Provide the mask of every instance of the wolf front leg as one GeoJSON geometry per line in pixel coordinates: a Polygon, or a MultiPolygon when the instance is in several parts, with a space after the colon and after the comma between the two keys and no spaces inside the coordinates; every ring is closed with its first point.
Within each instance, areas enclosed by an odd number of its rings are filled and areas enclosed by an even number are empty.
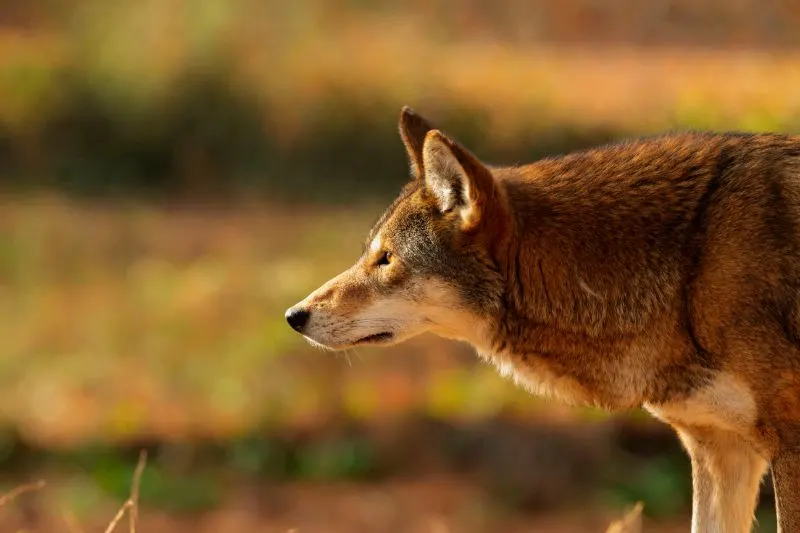
{"type": "Polygon", "coordinates": [[[776,500],[776,507],[779,533],[789,533],[800,532],[800,450],[792,449],[788,450],[780,450],[772,460],[772,474],[776,500]]]}
{"type": "Polygon", "coordinates": [[[690,456],[692,473],[692,520],[691,533],[700,533],[711,530],[713,519],[714,495],[714,484],[709,467],[707,458],[702,444],[691,434],[684,430],[678,430],[679,437],[690,456]]]}
{"type": "Polygon", "coordinates": [[[751,530],[760,481],[766,469],[766,462],[750,445],[734,434],[724,431],[707,428],[680,428],[678,433],[691,458],[693,481],[692,533],[749,533],[751,530]]]}

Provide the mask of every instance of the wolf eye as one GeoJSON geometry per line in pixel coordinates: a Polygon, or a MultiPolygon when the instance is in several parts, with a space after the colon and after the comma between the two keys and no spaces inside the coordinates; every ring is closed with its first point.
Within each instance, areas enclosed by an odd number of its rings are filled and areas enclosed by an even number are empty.
{"type": "Polygon", "coordinates": [[[377,261],[376,264],[378,266],[385,266],[391,263],[392,253],[388,251],[385,251],[380,257],[377,261]]]}

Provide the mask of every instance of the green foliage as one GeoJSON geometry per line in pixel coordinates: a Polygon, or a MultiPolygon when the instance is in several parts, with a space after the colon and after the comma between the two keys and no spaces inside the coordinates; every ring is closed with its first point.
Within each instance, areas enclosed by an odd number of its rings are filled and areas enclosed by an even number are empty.
{"type": "MultiPolygon", "coordinates": [[[[140,497],[142,504],[161,508],[175,512],[192,512],[210,508],[219,503],[223,489],[220,479],[215,475],[214,470],[207,467],[175,469],[172,463],[155,458],[149,462],[141,479],[140,497]]],[[[94,445],[75,448],[69,452],[56,456],[59,464],[81,474],[87,475],[97,489],[105,495],[120,501],[127,499],[130,494],[132,481],[136,465],[136,457],[112,446],[104,445],[94,445]]],[[[82,494],[92,492],[85,488],[77,492],[75,497],[80,499],[82,494]]]]}
{"type": "Polygon", "coordinates": [[[19,437],[15,432],[8,429],[0,428],[0,468],[10,466],[15,452],[20,445],[19,437]]]}
{"type": "MultiPolygon", "coordinates": [[[[655,517],[673,516],[691,507],[691,473],[687,457],[675,454],[655,457],[645,461],[635,474],[618,479],[606,489],[602,490],[604,499],[619,508],[630,506],[639,500],[645,503],[645,513],[655,517]]],[[[630,470],[630,463],[626,463],[626,475],[630,470]]]]}
{"type": "Polygon", "coordinates": [[[264,476],[275,479],[284,479],[292,473],[293,465],[293,456],[291,448],[287,443],[277,439],[258,438],[250,435],[235,439],[223,447],[226,458],[226,465],[234,471],[250,476],[264,476]]]}
{"type": "MultiPolygon", "coordinates": [[[[175,512],[195,512],[212,508],[220,502],[223,492],[220,482],[212,473],[201,471],[183,472],[179,474],[172,474],[163,469],[153,468],[146,470],[142,478],[142,485],[141,500],[144,505],[156,506],[175,512]]],[[[111,489],[115,495],[120,496],[117,485],[113,485],[111,489]]],[[[129,467],[125,472],[132,473],[129,467]]]]}
{"type": "Polygon", "coordinates": [[[772,502],[770,502],[770,507],[759,509],[756,514],[756,518],[753,530],[756,533],[764,533],[777,531],[777,517],[772,502]]]}
{"type": "Polygon", "coordinates": [[[373,451],[369,442],[361,438],[355,437],[344,437],[335,439],[316,441],[301,448],[297,451],[297,475],[303,478],[318,480],[356,479],[363,479],[373,474],[375,470],[375,459],[373,451]]]}

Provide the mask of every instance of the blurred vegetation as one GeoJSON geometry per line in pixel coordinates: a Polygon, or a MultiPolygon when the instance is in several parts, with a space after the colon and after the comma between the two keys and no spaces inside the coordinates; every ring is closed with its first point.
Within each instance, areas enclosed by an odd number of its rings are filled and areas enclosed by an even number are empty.
{"type": "Polygon", "coordinates": [[[325,420],[347,418],[366,420],[417,410],[444,417],[481,418],[507,412],[564,416],[572,409],[547,406],[497,376],[493,368],[478,363],[469,348],[427,337],[388,350],[360,350],[338,357],[313,351],[284,323],[283,311],[314,286],[346,267],[361,248],[363,234],[380,209],[310,211],[244,208],[238,210],[169,208],[138,205],[112,207],[42,198],[19,201],[7,200],[0,210],[0,275],[4,281],[0,303],[0,336],[6,356],[0,359],[0,420],[22,427],[27,438],[55,446],[101,437],[123,442],[140,436],[193,437],[234,435],[256,421],[271,426],[313,425],[325,420]]]}
{"type": "Polygon", "coordinates": [[[796,131],[800,120],[798,57],[791,47],[800,15],[790,6],[762,8],[753,1],[737,2],[736,9],[718,1],[699,5],[689,2],[617,2],[612,6],[582,0],[556,8],[544,1],[500,4],[362,2],[309,0],[301,2],[146,0],[137,3],[90,0],[79,4],[12,2],[7,27],[0,26],[0,175],[7,188],[55,188],[78,194],[153,197],[252,198],[331,202],[392,195],[406,172],[394,125],[401,105],[409,104],[433,118],[490,161],[522,161],[627,135],[680,127],[796,131]],[[586,26],[588,16],[603,17],[606,23],[586,26]],[[702,23],[713,19],[715,32],[702,31],[702,23]],[[644,26],[635,32],[625,21],[635,21],[644,26]],[[664,48],[665,43],[694,48],[664,48]],[[745,44],[749,49],[720,50],[745,44]]]}
{"type": "Polygon", "coordinates": [[[182,513],[215,506],[237,482],[371,480],[417,473],[456,473],[477,481],[502,503],[528,509],[553,508],[581,493],[618,508],[642,498],[653,517],[685,512],[689,504],[688,463],[672,435],[635,413],[615,419],[593,410],[571,408],[533,398],[476,361],[469,348],[426,337],[389,350],[361,350],[337,357],[312,351],[283,323],[283,310],[354,260],[366,231],[408,174],[395,124],[401,105],[410,104],[491,163],[522,162],[632,135],[645,135],[675,128],[800,132],[800,11],[791,2],[658,0],[481,2],[364,0],[260,1],[256,0],[14,1],[0,5],[0,429],[0,468],[19,476],[44,468],[70,474],[61,496],[76,513],[106,498],[124,498],[139,446],[156,451],[142,487],[142,501],[182,513]]]}

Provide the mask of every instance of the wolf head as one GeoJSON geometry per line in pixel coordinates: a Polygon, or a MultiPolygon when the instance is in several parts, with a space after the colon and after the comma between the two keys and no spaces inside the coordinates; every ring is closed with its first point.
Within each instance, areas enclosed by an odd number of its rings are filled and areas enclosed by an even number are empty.
{"type": "Polygon", "coordinates": [[[425,332],[467,341],[479,347],[485,345],[502,307],[504,284],[503,252],[510,225],[507,202],[502,188],[490,170],[465,149],[407,107],[401,111],[399,130],[410,160],[411,180],[369,233],[362,255],[352,267],[330,280],[286,312],[287,322],[313,344],[335,350],[362,345],[396,343],[425,332]]]}

